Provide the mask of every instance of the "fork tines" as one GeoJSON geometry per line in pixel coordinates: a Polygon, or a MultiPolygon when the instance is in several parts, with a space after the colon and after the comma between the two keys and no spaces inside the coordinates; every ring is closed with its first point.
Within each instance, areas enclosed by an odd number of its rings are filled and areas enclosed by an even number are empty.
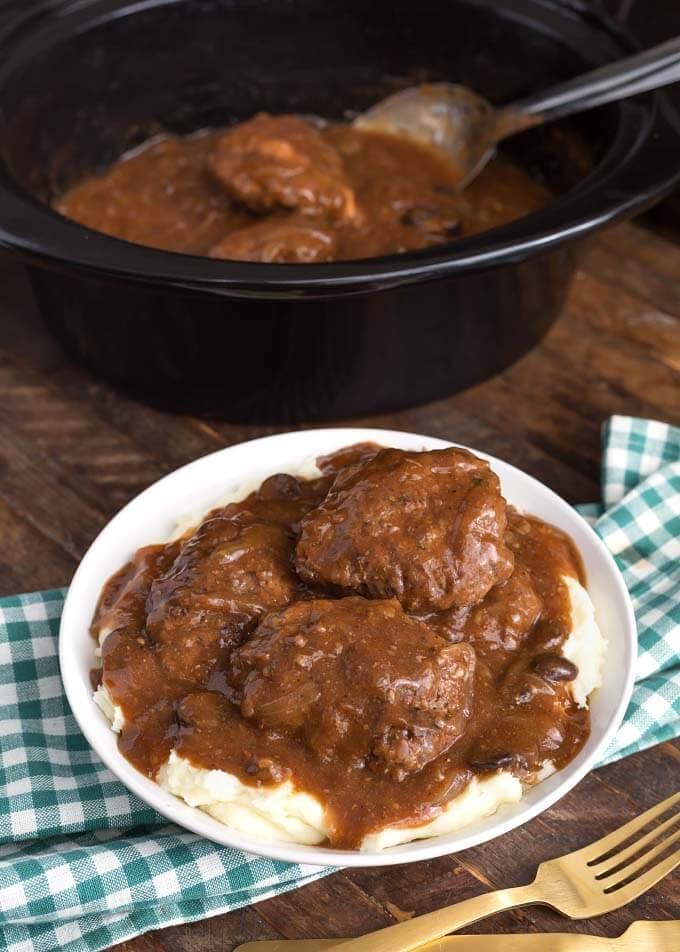
{"type": "Polygon", "coordinates": [[[648,888],[671,871],[680,861],[680,847],[674,846],[680,839],[680,791],[583,850],[591,855],[587,857],[587,865],[593,870],[596,880],[601,881],[605,893],[611,893],[634,883],[638,894],[644,879],[644,888],[648,888]],[[659,819],[663,821],[646,830],[659,819]]]}

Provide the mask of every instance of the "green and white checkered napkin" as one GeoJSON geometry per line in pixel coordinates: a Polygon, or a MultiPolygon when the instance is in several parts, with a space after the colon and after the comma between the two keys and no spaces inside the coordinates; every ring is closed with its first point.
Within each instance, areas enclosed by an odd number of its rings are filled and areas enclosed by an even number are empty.
{"type": "MultiPolygon", "coordinates": [[[[215,915],[285,891],[324,875],[329,870],[280,863],[220,847],[171,825],[128,792],[98,760],[80,734],[63,695],[57,661],[57,633],[64,592],[59,590],[0,599],[0,943],[9,952],[42,952],[58,948],[76,952],[100,949],[154,928],[215,915]]],[[[624,724],[603,761],[607,762],[680,734],[680,431],[658,422],[614,417],[604,432],[603,507],[586,507],[585,513],[617,559],[635,604],[640,642],[635,693],[624,724]]]]}

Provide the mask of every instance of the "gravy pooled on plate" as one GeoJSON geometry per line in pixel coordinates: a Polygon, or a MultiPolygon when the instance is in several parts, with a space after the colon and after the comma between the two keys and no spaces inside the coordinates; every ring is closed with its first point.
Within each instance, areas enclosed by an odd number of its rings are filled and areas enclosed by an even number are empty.
{"type": "Polygon", "coordinates": [[[227,773],[249,789],[263,791],[287,782],[322,805],[330,846],[357,849],[366,836],[389,827],[416,827],[435,819],[470,782],[506,769],[526,783],[537,782],[548,763],[558,770],[575,756],[589,735],[589,711],[575,702],[571,688],[579,670],[561,651],[573,628],[568,580],[584,583],[581,561],[570,538],[558,529],[508,507],[490,465],[459,447],[415,453],[363,444],[318,460],[321,476],[307,480],[284,474],[273,476],[244,499],[214,510],[176,541],[142,548],[104,587],[90,630],[102,643],[101,683],[123,716],[119,748],[138,769],[154,779],[171,754],[197,768],[227,773]]]}
{"type": "Polygon", "coordinates": [[[406,138],[361,130],[345,124],[315,125],[296,116],[261,115],[228,129],[181,138],[166,135],[116,162],[104,173],[77,184],[54,205],[60,213],[90,228],[128,241],[166,250],[243,261],[306,263],[365,258],[420,249],[444,243],[512,221],[547,204],[548,192],[505,158],[496,157],[470,186],[458,193],[456,169],[432,149],[406,138]]]}

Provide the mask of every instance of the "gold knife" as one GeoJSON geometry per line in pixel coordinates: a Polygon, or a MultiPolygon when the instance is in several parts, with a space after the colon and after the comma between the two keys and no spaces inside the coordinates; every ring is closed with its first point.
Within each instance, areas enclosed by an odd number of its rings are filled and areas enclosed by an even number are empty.
{"type": "MultiPolygon", "coordinates": [[[[604,952],[680,952],[680,920],[662,921],[640,921],[633,923],[619,938],[605,938],[574,933],[469,935],[461,935],[442,938],[421,947],[417,952],[492,952],[540,952],[604,952]]],[[[254,941],[239,946],[233,952],[326,952],[347,939],[321,939],[289,940],[282,939],[269,941],[254,941]]]]}

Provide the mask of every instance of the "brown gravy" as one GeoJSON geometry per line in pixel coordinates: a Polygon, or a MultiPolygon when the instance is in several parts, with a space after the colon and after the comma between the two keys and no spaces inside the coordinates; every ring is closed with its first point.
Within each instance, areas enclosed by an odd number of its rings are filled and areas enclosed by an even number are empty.
{"type": "Polygon", "coordinates": [[[357,848],[366,834],[388,825],[416,825],[430,820],[476,776],[506,768],[531,781],[547,758],[562,768],[580,749],[589,735],[589,712],[575,705],[568,686],[578,672],[559,652],[571,628],[569,596],[562,575],[584,579],[581,560],[570,538],[556,528],[504,506],[495,476],[481,460],[459,450],[404,454],[362,444],[321,460],[322,476],[308,481],[285,475],[271,477],[245,499],[214,511],[178,541],[142,548],[104,587],[90,630],[95,638],[103,628],[112,630],[103,644],[103,682],[126,717],[118,747],[139,770],[153,777],[172,749],[198,766],[232,772],[248,785],[272,785],[288,777],[327,806],[331,847],[357,848]],[[434,530],[421,536],[424,560],[440,552],[456,569],[438,576],[392,576],[392,567],[414,563],[413,527],[428,525],[434,530]],[[457,505],[466,515],[444,550],[434,519],[457,505]],[[489,568],[484,595],[464,573],[466,558],[489,568]],[[362,534],[337,517],[344,508],[361,514],[362,534]],[[382,565],[381,533],[393,528],[389,565],[382,565]],[[344,572],[341,585],[328,576],[344,572]]]}
{"type": "Polygon", "coordinates": [[[294,169],[299,187],[293,195],[279,188],[292,169],[284,167],[285,149],[299,131],[285,126],[301,122],[293,117],[260,117],[227,130],[203,132],[184,139],[167,135],[120,159],[102,174],[78,183],[54,205],[60,213],[90,228],[138,244],[178,252],[240,260],[304,262],[367,258],[437,245],[499,226],[545,206],[549,193],[503,156],[495,158],[464,192],[456,192],[456,171],[433,151],[408,140],[338,124],[311,131],[317,142],[299,144],[299,154],[306,163],[303,174],[294,169]],[[334,175],[351,197],[355,215],[337,215],[329,198],[328,163],[334,157],[339,157],[334,175]],[[263,182],[262,157],[251,140],[242,150],[237,135],[255,125],[255,134],[266,140],[269,180],[263,182]],[[257,190],[244,178],[250,169],[257,180],[257,190]],[[326,172],[326,182],[319,184],[319,171],[326,172]],[[243,160],[238,168],[233,158],[235,154],[243,160]]]}

